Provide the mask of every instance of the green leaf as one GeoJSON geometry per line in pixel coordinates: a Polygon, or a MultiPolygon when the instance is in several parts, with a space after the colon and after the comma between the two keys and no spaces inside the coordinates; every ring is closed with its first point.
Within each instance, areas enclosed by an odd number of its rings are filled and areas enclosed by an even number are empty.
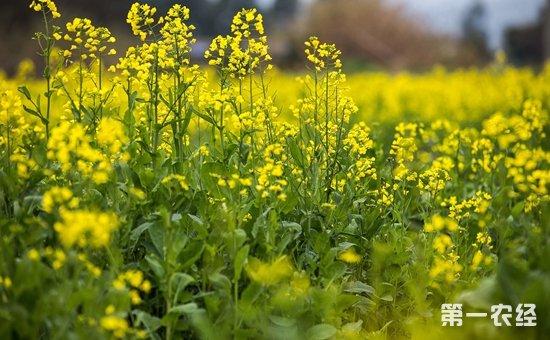
{"type": "Polygon", "coordinates": [[[278,326],[285,327],[291,327],[295,325],[297,320],[295,319],[287,318],[274,315],[270,315],[269,317],[270,321],[274,324],[278,326]]]}
{"type": "Polygon", "coordinates": [[[255,282],[251,282],[245,289],[242,294],[241,296],[241,300],[240,302],[244,304],[252,305],[261,294],[263,291],[263,287],[259,284],[255,282]]]}
{"type": "Polygon", "coordinates": [[[140,225],[131,231],[130,236],[130,241],[132,242],[132,246],[135,247],[136,243],[138,242],[139,238],[143,232],[149,229],[154,223],[152,222],[145,222],[140,225]]]}
{"type": "Polygon", "coordinates": [[[147,229],[150,238],[159,256],[164,256],[164,227],[158,222],[153,222],[147,229]]]}
{"type": "Polygon", "coordinates": [[[31,96],[30,92],[26,86],[27,85],[22,85],[18,87],[18,91],[22,93],[25,96],[27,100],[31,100],[31,96]]]}
{"type": "Polygon", "coordinates": [[[219,188],[217,184],[219,179],[227,177],[227,171],[224,165],[220,163],[212,162],[207,162],[202,165],[201,170],[201,178],[206,188],[210,193],[218,198],[221,198],[221,193],[219,188]]]}
{"type": "Polygon", "coordinates": [[[231,290],[231,285],[232,287],[231,281],[224,275],[220,273],[213,273],[208,276],[209,281],[212,283],[215,288],[224,290],[229,291],[231,290]]]}
{"type": "Polygon", "coordinates": [[[236,228],[238,229],[235,229],[233,234],[235,245],[236,243],[236,247],[241,247],[244,243],[246,241],[247,237],[246,231],[242,230],[244,229],[236,228]]]}
{"type": "Polygon", "coordinates": [[[524,208],[525,203],[526,202],[522,201],[518,203],[512,208],[511,214],[513,218],[517,220],[519,217],[524,208]]]}
{"type": "Polygon", "coordinates": [[[191,214],[187,214],[191,219],[192,220],[199,225],[204,225],[204,221],[199,217],[191,214]]]}
{"type": "Polygon", "coordinates": [[[384,295],[380,297],[380,301],[381,300],[389,302],[392,302],[394,300],[393,296],[389,293],[388,293],[384,294],[384,295]]]}
{"type": "Polygon", "coordinates": [[[173,314],[180,315],[187,314],[191,314],[197,311],[198,307],[196,303],[189,303],[180,305],[172,307],[168,310],[168,314],[173,314]]]}
{"type": "Polygon", "coordinates": [[[192,266],[202,255],[203,251],[205,247],[205,244],[203,240],[191,240],[188,245],[179,255],[180,263],[180,270],[186,269],[192,266]]]}
{"type": "Polygon", "coordinates": [[[220,335],[219,332],[216,332],[216,327],[212,323],[209,317],[207,312],[203,309],[199,309],[194,312],[191,316],[192,323],[199,333],[201,339],[210,340],[220,339],[220,335]]]}
{"type": "Polygon", "coordinates": [[[461,293],[456,297],[456,301],[465,305],[467,305],[473,308],[482,310],[486,309],[490,309],[494,292],[498,290],[497,281],[494,275],[484,279],[479,283],[475,289],[467,290],[461,293]]]}
{"type": "Polygon", "coordinates": [[[304,165],[304,159],[302,151],[300,149],[294,140],[289,138],[287,141],[287,144],[290,151],[292,157],[298,166],[303,167],[304,165]]]}
{"type": "Polygon", "coordinates": [[[351,323],[351,322],[346,324],[342,326],[342,330],[348,332],[356,332],[356,333],[360,332],[362,328],[361,327],[363,323],[363,320],[359,320],[359,321],[351,323]]]}
{"type": "Polygon", "coordinates": [[[44,144],[38,144],[32,151],[32,159],[35,160],[38,165],[42,167],[46,165],[47,161],[47,152],[46,145],[44,144]]]}
{"type": "Polygon", "coordinates": [[[41,207],[42,203],[42,199],[43,197],[39,195],[32,195],[24,197],[23,202],[23,209],[26,213],[26,214],[30,216],[32,215],[35,208],[37,208],[41,207]]]}
{"type": "Polygon", "coordinates": [[[149,335],[155,338],[159,338],[154,332],[162,326],[161,321],[158,317],[153,316],[148,313],[144,311],[139,310],[135,310],[131,313],[136,317],[135,322],[138,327],[143,324],[149,333],[149,335]]]}
{"type": "Polygon", "coordinates": [[[188,240],[187,232],[182,228],[177,228],[171,231],[170,235],[168,237],[169,242],[167,242],[167,254],[166,259],[169,264],[173,266],[177,266],[182,261],[179,257],[183,250],[187,247],[189,239],[188,240]]]}
{"type": "Polygon", "coordinates": [[[164,279],[165,275],[165,271],[162,264],[160,260],[157,256],[153,255],[146,255],[145,258],[146,261],[158,280],[161,281],[164,279]]]}
{"type": "Polygon", "coordinates": [[[355,281],[349,283],[345,286],[344,291],[349,293],[362,294],[372,295],[375,293],[375,289],[371,286],[359,281],[355,281]]]}
{"type": "Polygon", "coordinates": [[[23,106],[24,110],[30,114],[40,119],[43,124],[47,123],[48,121],[44,116],[43,118],[42,114],[24,105],[23,106]]]}
{"type": "Polygon", "coordinates": [[[171,278],[171,282],[172,288],[174,291],[174,302],[177,302],[180,292],[191,283],[195,282],[195,279],[191,276],[185,273],[175,273],[171,278]],[[175,290],[174,288],[175,285],[175,290]]]}
{"type": "Polygon", "coordinates": [[[213,125],[217,127],[217,123],[213,120],[213,118],[200,112],[197,110],[193,109],[193,112],[199,117],[213,125]]]}
{"type": "Polygon", "coordinates": [[[287,214],[291,213],[293,209],[297,206],[298,202],[298,195],[297,193],[293,191],[289,191],[288,193],[287,191],[287,198],[283,201],[278,204],[279,207],[283,213],[287,214]]]}
{"type": "Polygon", "coordinates": [[[322,340],[327,339],[332,337],[336,334],[337,330],[335,327],[329,324],[318,324],[308,329],[306,333],[307,339],[312,340],[322,340]]]}
{"type": "Polygon", "coordinates": [[[286,221],[282,221],[281,223],[282,227],[293,233],[299,234],[302,232],[302,228],[301,225],[295,222],[286,221]]]}
{"type": "Polygon", "coordinates": [[[185,133],[190,123],[192,115],[193,110],[193,106],[192,105],[185,111],[185,115],[184,120],[181,127],[182,129],[181,133],[185,133]]]}
{"type": "Polygon", "coordinates": [[[347,268],[345,264],[341,262],[335,262],[328,266],[326,270],[326,278],[331,281],[341,277],[346,273],[347,268]]]}
{"type": "Polygon", "coordinates": [[[234,262],[234,282],[237,283],[241,276],[242,270],[246,264],[249,252],[249,245],[246,245],[241,248],[240,248],[235,257],[234,262]]]}

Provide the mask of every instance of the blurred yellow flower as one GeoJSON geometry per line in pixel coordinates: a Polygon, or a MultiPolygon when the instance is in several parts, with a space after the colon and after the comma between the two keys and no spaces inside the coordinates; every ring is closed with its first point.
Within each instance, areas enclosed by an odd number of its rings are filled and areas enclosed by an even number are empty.
{"type": "Polygon", "coordinates": [[[293,267],[288,257],[285,255],[268,262],[263,262],[256,258],[250,258],[246,267],[246,271],[251,279],[259,283],[267,285],[273,285],[291,276],[293,272],[293,267]]]}
{"type": "Polygon", "coordinates": [[[361,262],[362,258],[362,256],[356,253],[355,248],[351,247],[338,254],[337,258],[342,261],[351,264],[357,264],[361,262]]]}

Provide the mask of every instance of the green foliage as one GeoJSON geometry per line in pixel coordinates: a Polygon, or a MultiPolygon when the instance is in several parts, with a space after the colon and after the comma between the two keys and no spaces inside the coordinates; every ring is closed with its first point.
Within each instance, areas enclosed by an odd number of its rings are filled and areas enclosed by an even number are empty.
{"type": "MultiPolygon", "coordinates": [[[[533,330],[508,329],[506,335],[542,336],[548,331],[549,247],[550,234],[548,213],[549,154],[542,146],[549,116],[539,100],[526,101],[522,110],[511,109],[507,117],[498,113],[471,128],[443,120],[377,126],[374,131],[356,117],[359,109],[348,95],[337,48],[312,37],[305,44],[310,72],[299,81],[302,94],[289,109],[291,115],[283,116],[268,85],[269,57],[261,16],[255,9],[238,12],[228,36],[216,38],[205,55],[218,75],[212,79],[189,59],[192,32],[187,9],[177,4],[160,20],[151,6],[134,4],[127,18],[134,32],[145,43],[129,49],[111,77],[101,76],[101,57],[92,47],[112,40],[109,35],[86,20],[73,20],[67,27],[75,46],[62,53],[69,65],[49,63],[45,78],[47,104],[29,87],[4,81],[0,110],[0,338],[52,338],[357,339],[369,337],[401,338],[440,335],[440,304],[462,300],[467,308],[484,309],[495,303],[537,303],[539,323],[533,330]],[[81,44],[75,26],[92,38],[103,32],[105,42],[81,44]]],[[[49,16],[51,0],[39,0],[31,8],[49,16]]],[[[479,328],[465,328],[464,335],[480,336],[479,328]]],[[[40,36],[52,43],[57,29],[40,36]]]]}

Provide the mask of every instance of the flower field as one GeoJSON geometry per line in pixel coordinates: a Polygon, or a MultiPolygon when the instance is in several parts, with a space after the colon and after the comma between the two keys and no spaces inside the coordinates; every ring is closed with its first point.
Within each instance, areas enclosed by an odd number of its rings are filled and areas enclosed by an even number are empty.
{"type": "Polygon", "coordinates": [[[293,74],[273,68],[261,14],[252,8],[235,14],[229,35],[214,38],[202,60],[189,59],[195,41],[188,8],[176,4],[165,14],[146,4],[133,4],[126,20],[140,43],[121,53],[112,49],[116,39],[109,30],[83,18],[64,20],[52,0],[34,0],[29,8],[44,18],[44,29],[35,36],[45,66],[38,80],[27,71],[33,66],[23,62],[17,77],[0,77],[0,339],[73,338],[229,339],[502,338],[542,338],[550,332],[550,217],[549,202],[550,164],[548,112],[550,105],[550,65],[539,71],[509,67],[502,55],[488,68],[450,71],[440,68],[421,74],[372,72],[344,75],[338,47],[311,37],[304,44],[306,72],[293,74]],[[495,327],[490,317],[476,320],[465,318],[462,327],[444,327],[441,322],[442,304],[461,303],[465,312],[490,312],[492,305],[536,304],[537,327],[495,327]]]}

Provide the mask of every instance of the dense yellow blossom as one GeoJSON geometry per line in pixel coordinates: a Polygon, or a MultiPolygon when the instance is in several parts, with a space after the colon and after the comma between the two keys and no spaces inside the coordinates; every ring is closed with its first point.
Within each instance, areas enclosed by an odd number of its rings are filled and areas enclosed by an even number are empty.
{"type": "Polygon", "coordinates": [[[118,218],[114,214],[84,210],[77,210],[73,211],[64,209],[60,209],[61,220],[55,223],[54,228],[62,244],[67,247],[79,246],[82,247],[89,246],[97,248],[107,246],[110,242],[113,233],[118,227],[119,223],[118,218]]]}
{"type": "Polygon", "coordinates": [[[433,281],[432,285],[437,287],[439,285],[438,281],[449,284],[455,282],[459,278],[464,266],[459,263],[458,262],[459,257],[454,254],[451,254],[447,256],[437,256],[434,260],[431,268],[429,272],[429,276],[433,281]]]}
{"type": "Polygon", "coordinates": [[[117,277],[113,282],[113,287],[121,290],[127,288],[127,284],[130,288],[129,293],[132,299],[136,305],[140,301],[139,295],[136,290],[139,290],[145,293],[149,293],[151,286],[151,282],[145,279],[143,273],[139,270],[129,270],[122,273],[117,276],[117,277]]]}
{"type": "Polygon", "coordinates": [[[45,13],[49,13],[51,14],[53,18],[57,18],[61,17],[60,13],[58,11],[56,4],[51,0],[35,0],[33,1],[32,1],[29,7],[35,11],[39,12],[40,11],[44,11],[45,13]]]}
{"type": "Polygon", "coordinates": [[[106,147],[111,155],[117,155],[122,149],[124,144],[128,143],[128,138],[125,133],[123,124],[119,121],[112,118],[103,118],[100,122],[97,131],[96,139],[99,145],[106,147]]]}
{"type": "Polygon", "coordinates": [[[28,250],[27,255],[28,258],[33,261],[37,261],[40,260],[41,255],[40,254],[36,249],[32,248],[33,249],[28,250]]]}
{"type": "Polygon", "coordinates": [[[338,254],[337,258],[342,261],[351,264],[357,264],[361,262],[362,258],[362,256],[356,253],[355,248],[351,247],[338,254]]]}
{"type": "Polygon", "coordinates": [[[178,184],[180,189],[187,190],[189,190],[189,186],[186,181],[186,177],[183,175],[172,174],[162,179],[162,184],[168,185],[173,182],[178,184]]]}
{"type": "Polygon", "coordinates": [[[10,277],[4,277],[0,276],[0,286],[3,286],[4,289],[9,289],[11,288],[13,283],[10,277]]]}
{"type": "Polygon", "coordinates": [[[134,3],[131,7],[130,11],[128,12],[127,21],[131,26],[133,34],[139,37],[143,42],[147,37],[148,35],[152,33],[151,28],[155,21],[154,16],[156,12],[156,8],[149,5],[145,4],[134,3]]]}
{"type": "Polygon", "coordinates": [[[80,200],[79,198],[73,196],[73,192],[69,188],[63,187],[52,187],[44,193],[42,202],[43,210],[48,213],[52,213],[55,206],[66,206],[73,209],[78,207],[80,200]]]}
{"type": "Polygon", "coordinates": [[[99,324],[103,329],[107,331],[112,332],[113,336],[117,338],[124,338],[126,335],[129,327],[126,319],[119,316],[113,315],[109,315],[102,317],[99,324]]]}
{"type": "Polygon", "coordinates": [[[266,285],[274,285],[287,278],[293,274],[293,267],[288,256],[281,256],[269,262],[264,262],[256,258],[250,258],[246,267],[246,271],[251,279],[259,283],[266,285]]]}
{"type": "Polygon", "coordinates": [[[47,157],[51,160],[59,163],[63,172],[67,172],[76,167],[79,172],[88,177],[98,184],[102,184],[107,182],[109,178],[109,174],[112,168],[112,162],[118,157],[124,159],[123,155],[119,155],[122,146],[127,140],[120,124],[109,119],[102,119],[98,134],[98,146],[105,147],[110,151],[106,154],[92,146],[91,137],[87,134],[84,126],[78,123],[74,123],[67,121],[62,122],[56,127],[52,129],[51,136],[48,142],[48,150],[47,157]],[[117,152],[113,156],[112,152],[117,152]]]}
{"type": "MultiPolygon", "coordinates": [[[[23,61],[15,79],[0,78],[0,225],[6,250],[0,272],[0,302],[20,300],[20,274],[32,273],[37,299],[36,317],[24,320],[33,329],[48,335],[52,327],[37,321],[49,317],[41,304],[52,294],[65,293],[72,303],[54,306],[68,332],[92,330],[110,338],[193,336],[213,326],[230,335],[266,334],[283,325],[309,333],[321,330],[335,337],[366,338],[369,331],[403,334],[400,321],[389,325],[388,320],[409,319],[419,304],[423,315],[434,311],[434,302],[447,300],[474,286],[485,276],[501,275],[499,268],[517,264],[535,270],[545,235],[545,210],[550,199],[550,155],[547,144],[550,64],[537,71],[509,67],[501,54],[490,68],[446,70],[439,66],[423,73],[368,71],[345,76],[337,47],[311,36],[305,43],[304,75],[273,69],[262,13],[255,9],[241,9],[231,21],[228,34],[214,38],[203,55],[210,66],[194,65],[195,37],[189,8],[176,3],[160,16],[152,5],[134,3],[126,19],[139,42],[129,47],[115,65],[105,65],[116,41],[107,28],[97,27],[87,18],[71,18],[62,29],[52,23],[60,16],[52,0],[33,0],[30,8],[44,16],[45,32],[36,34],[45,68],[40,82],[35,79],[32,63],[23,61]],[[380,297],[380,305],[372,306],[369,295],[380,297]]],[[[19,338],[18,325],[7,320],[9,333],[19,338]]]]}
{"type": "Polygon", "coordinates": [[[425,223],[424,228],[425,232],[430,232],[448,230],[449,232],[453,232],[458,230],[458,225],[457,221],[452,218],[440,216],[441,215],[433,215],[429,221],[429,222],[425,223]]]}
{"type": "Polygon", "coordinates": [[[116,40],[108,29],[104,27],[95,27],[89,18],[74,18],[73,21],[66,23],[66,33],[63,39],[71,43],[70,48],[64,51],[63,54],[65,58],[70,58],[73,54],[77,53],[77,57],[83,60],[90,58],[94,60],[100,58],[101,55],[113,55],[117,52],[111,47],[108,51],[108,46],[113,44],[116,40]]]}

